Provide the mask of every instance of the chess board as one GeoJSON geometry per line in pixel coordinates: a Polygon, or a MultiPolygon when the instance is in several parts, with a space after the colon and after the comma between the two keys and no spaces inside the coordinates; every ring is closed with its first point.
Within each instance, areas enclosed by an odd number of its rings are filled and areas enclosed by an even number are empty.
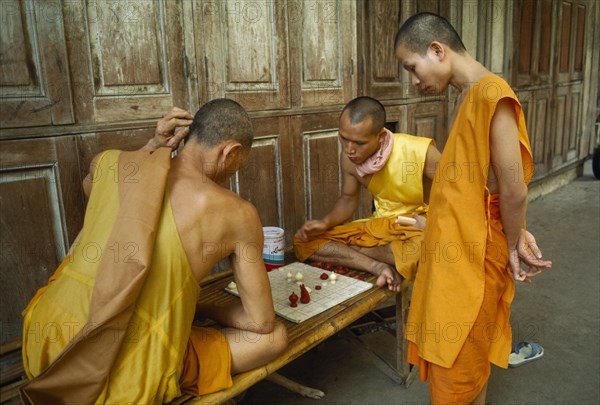
{"type": "MultiPolygon", "coordinates": [[[[321,280],[320,276],[323,272],[331,276],[332,272],[301,263],[297,262],[275,269],[268,273],[271,285],[275,312],[280,316],[292,322],[299,323],[349,299],[373,287],[371,283],[338,274],[335,274],[337,278],[333,284],[330,279],[321,280]],[[307,304],[303,304],[298,300],[297,307],[290,307],[289,297],[293,291],[300,298],[300,290],[299,283],[303,283],[307,287],[311,289],[310,295],[311,301],[307,304]],[[295,276],[299,271],[303,276],[302,282],[297,282],[295,276]],[[317,285],[321,286],[320,290],[315,289],[317,285]],[[292,275],[291,279],[287,277],[288,273],[292,275]]],[[[225,291],[239,296],[237,289],[232,290],[227,287],[225,291]]]]}

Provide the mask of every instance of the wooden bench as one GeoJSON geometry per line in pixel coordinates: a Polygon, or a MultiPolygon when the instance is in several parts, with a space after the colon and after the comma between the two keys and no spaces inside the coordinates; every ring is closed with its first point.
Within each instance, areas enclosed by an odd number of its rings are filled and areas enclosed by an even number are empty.
{"type": "MultiPolygon", "coordinates": [[[[374,287],[316,316],[298,324],[277,317],[287,328],[289,344],[285,352],[276,359],[262,367],[234,376],[231,388],[200,397],[185,395],[173,401],[171,405],[190,404],[218,404],[230,401],[261,380],[266,379],[298,392],[298,388],[312,390],[277,374],[279,369],[335,334],[342,331],[354,322],[380,306],[395,295],[384,289],[374,287]]],[[[406,343],[403,337],[409,299],[407,288],[395,296],[396,342],[396,358],[391,361],[380,358],[374,353],[369,351],[379,369],[397,383],[408,387],[414,379],[416,367],[411,371],[405,360],[406,343]]],[[[2,403],[19,404],[18,389],[26,381],[21,360],[21,343],[19,339],[2,345],[2,380],[1,395],[2,403]]],[[[218,303],[226,303],[239,298],[225,292],[224,288],[233,278],[231,271],[227,270],[212,275],[202,283],[201,301],[212,301],[218,303]]],[[[375,277],[364,273],[367,277],[365,281],[374,283],[375,277]]],[[[357,344],[362,344],[359,338],[355,338],[357,344]]]]}
{"type": "MultiPolygon", "coordinates": [[[[297,324],[277,317],[287,328],[289,344],[285,352],[276,359],[265,365],[256,369],[233,376],[233,386],[221,391],[199,397],[185,395],[173,401],[170,405],[213,404],[221,404],[232,400],[261,380],[266,379],[298,392],[295,388],[302,386],[278,374],[278,370],[328,338],[344,329],[360,318],[379,307],[394,295],[386,289],[374,287],[316,316],[297,324]]],[[[401,293],[395,295],[396,317],[396,358],[392,361],[395,365],[369,351],[379,369],[397,383],[408,387],[414,379],[416,367],[411,371],[405,358],[406,350],[406,342],[404,336],[409,300],[407,287],[401,293]]],[[[211,301],[223,304],[239,299],[223,290],[232,279],[230,270],[215,275],[202,286],[201,301],[211,301]]],[[[366,281],[375,283],[375,276],[367,275],[366,281]]],[[[356,338],[358,345],[360,340],[356,338]]]]}

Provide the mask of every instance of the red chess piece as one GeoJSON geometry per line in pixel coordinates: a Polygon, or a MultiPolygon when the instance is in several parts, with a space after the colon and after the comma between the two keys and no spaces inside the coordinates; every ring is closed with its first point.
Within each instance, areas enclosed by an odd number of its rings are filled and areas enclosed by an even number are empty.
{"type": "Polygon", "coordinates": [[[301,293],[300,300],[301,303],[306,304],[310,302],[310,296],[304,284],[300,284],[301,293]]]}
{"type": "Polygon", "coordinates": [[[290,302],[291,302],[290,306],[293,307],[297,307],[297,302],[299,298],[295,293],[296,292],[292,292],[292,293],[289,297],[290,302]]]}

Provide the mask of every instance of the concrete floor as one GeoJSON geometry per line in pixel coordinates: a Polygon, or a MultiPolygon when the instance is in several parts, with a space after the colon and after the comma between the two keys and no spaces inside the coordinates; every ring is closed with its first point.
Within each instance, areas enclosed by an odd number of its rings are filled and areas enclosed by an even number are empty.
{"type": "MultiPolygon", "coordinates": [[[[543,358],[519,368],[507,369],[493,368],[488,390],[487,404],[600,404],[600,356],[599,333],[600,300],[598,292],[600,285],[600,181],[593,178],[589,160],[584,167],[584,175],[571,183],[530,203],[528,211],[528,228],[536,237],[545,257],[553,261],[553,268],[536,277],[532,285],[518,284],[511,319],[515,341],[529,339],[539,343],[546,349],[543,358]]],[[[427,384],[417,380],[407,389],[396,385],[377,368],[365,351],[341,335],[336,335],[281,370],[281,374],[307,385],[324,391],[327,395],[319,401],[302,397],[266,381],[259,383],[247,392],[242,404],[275,404],[300,405],[321,403],[332,404],[429,404],[427,384]]],[[[394,338],[387,331],[360,336],[363,340],[392,361],[394,357],[394,338]]]]}

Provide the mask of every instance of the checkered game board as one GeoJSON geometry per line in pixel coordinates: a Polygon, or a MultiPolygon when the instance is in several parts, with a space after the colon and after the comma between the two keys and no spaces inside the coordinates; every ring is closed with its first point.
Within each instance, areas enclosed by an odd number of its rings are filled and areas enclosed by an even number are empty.
{"type": "MultiPolygon", "coordinates": [[[[332,272],[301,263],[296,262],[276,269],[268,273],[271,285],[275,312],[280,316],[292,322],[299,323],[351,298],[373,287],[371,283],[338,274],[334,284],[330,279],[321,280],[320,276],[323,272],[331,276],[332,272]],[[300,282],[311,289],[310,295],[311,299],[308,304],[302,304],[299,299],[296,307],[290,307],[289,296],[294,292],[300,298],[300,282]],[[299,271],[303,276],[303,280],[298,283],[294,277],[299,271]],[[290,280],[287,276],[288,272],[293,276],[290,280]],[[317,285],[321,286],[320,290],[315,289],[317,285]]],[[[238,295],[238,291],[225,288],[227,292],[238,295]]]]}

